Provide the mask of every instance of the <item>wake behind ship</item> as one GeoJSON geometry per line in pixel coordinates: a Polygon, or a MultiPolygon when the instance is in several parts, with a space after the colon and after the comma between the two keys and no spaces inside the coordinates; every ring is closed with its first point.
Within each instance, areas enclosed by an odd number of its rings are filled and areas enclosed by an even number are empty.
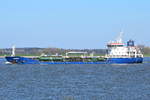
{"type": "Polygon", "coordinates": [[[107,44],[107,54],[104,56],[92,56],[94,55],[86,56],[87,52],[67,52],[65,56],[59,55],[42,56],[34,58],[23,57],[19,56],[15,56],[15,49],[13,46],[12,52],[12,56],[9,56],[5,57],[7,61],[7,63],[16,64],[125,64],[142,63],[143,61],[143,55],[138,47],[136,46],[135,45],[133,40],[130,40],[128,41],[126,47],[125,45],[122,41],[121,34],[116,41],[112,41],[108,43],[107,44]],[[69,56],[69,54],[80,54],[80,56],[69,56]]]}

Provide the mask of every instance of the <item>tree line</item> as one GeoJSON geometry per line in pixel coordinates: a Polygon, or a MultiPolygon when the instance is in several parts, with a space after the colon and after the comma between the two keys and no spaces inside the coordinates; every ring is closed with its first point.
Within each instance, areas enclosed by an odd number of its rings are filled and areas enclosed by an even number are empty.
{"type": "MultiPolygon", "coordinates": [[[[52,55],[57,54],[55,53],[62,55],[60,54],[64,54],[71,51],[87,52],[89,54],[94,53],[96,55],[104,55],[108,52],[107,51],[106,49],[71,49],[55,48],[16,48],[16,55],[27,55],[36,56],[36,55],[38,56],[42,54],[43,53],[48,55],[52,55]]],[[[138,46],[141,50],[143,54],[148,55],[150,55],[150,47],[149,47],[142,45],[138,45],[138,46]]],[[[12,50],[11,48],[7,48],[5,49],[0,49],[0,55],[11,55],[12,51],[12,50]]]]}
{"type": "MultiPolygon", "coordinates": [[[[106,49],[69,49],[55,48],[16,48],[15,53],[17,55],[25,55],[38,56],[44,53],[44,54],[48,55],[52,55],[57,54],[62,55],[68,52],[72,51],[83,52],[87,52],[89,54],[91,53],[103,55],[106,53],[106,49]]],[[[12,49],[10,48],[6,48],[8,49],[0,49],[0,55],[11,55],[12,51],[12,49]]]]}

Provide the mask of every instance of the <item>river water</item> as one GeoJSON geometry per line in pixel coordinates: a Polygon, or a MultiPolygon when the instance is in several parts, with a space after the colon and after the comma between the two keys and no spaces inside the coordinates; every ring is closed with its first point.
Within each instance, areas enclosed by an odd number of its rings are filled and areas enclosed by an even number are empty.
{"type": "Polygon", "coordinates": [[[150,58],[145,58],[144,64],[139,64],[117,65],[85,65],[47,65],[4,65],[5,60],[0,58],[0,100],[150,100],[150,58]]]}

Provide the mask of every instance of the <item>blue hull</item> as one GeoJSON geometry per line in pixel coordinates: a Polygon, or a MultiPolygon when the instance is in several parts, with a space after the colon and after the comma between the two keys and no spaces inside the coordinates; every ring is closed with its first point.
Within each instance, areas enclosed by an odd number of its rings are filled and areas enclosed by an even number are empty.
{"type": "Polygon", "coordinates": [[[142,63],[143,62],[143,58],[141,57],[137,58],[111,58],[107,59],[107,63],[114,63],[121,64],[125,63],[129,64],[136,63],[142,63]]]}
{"type": "Polygon", "coordinates": [[[109,58],[104,61],[98,62],[52,62],[48,61],[50,62],[40,61],[35,59],[23,57],[17,56],[13,57],[9,56],[11,57],[5,57],[7,61],[12,63],[13,64],[129,64],[138,63],[142,63],[143,62],[143,58],[142,57],[140,58],[109,58]]]}

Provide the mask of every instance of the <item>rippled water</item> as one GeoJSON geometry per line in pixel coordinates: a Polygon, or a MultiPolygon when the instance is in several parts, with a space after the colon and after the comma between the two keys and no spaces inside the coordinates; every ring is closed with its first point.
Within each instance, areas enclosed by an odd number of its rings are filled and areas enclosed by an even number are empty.
{"type": "Polygon", "coordinates": [[[0,100],[150,100],[150,58],[146,58],[145,63],[141,64],[119,65],[4,65],[4,59],[0,59],[0,100]]]}

